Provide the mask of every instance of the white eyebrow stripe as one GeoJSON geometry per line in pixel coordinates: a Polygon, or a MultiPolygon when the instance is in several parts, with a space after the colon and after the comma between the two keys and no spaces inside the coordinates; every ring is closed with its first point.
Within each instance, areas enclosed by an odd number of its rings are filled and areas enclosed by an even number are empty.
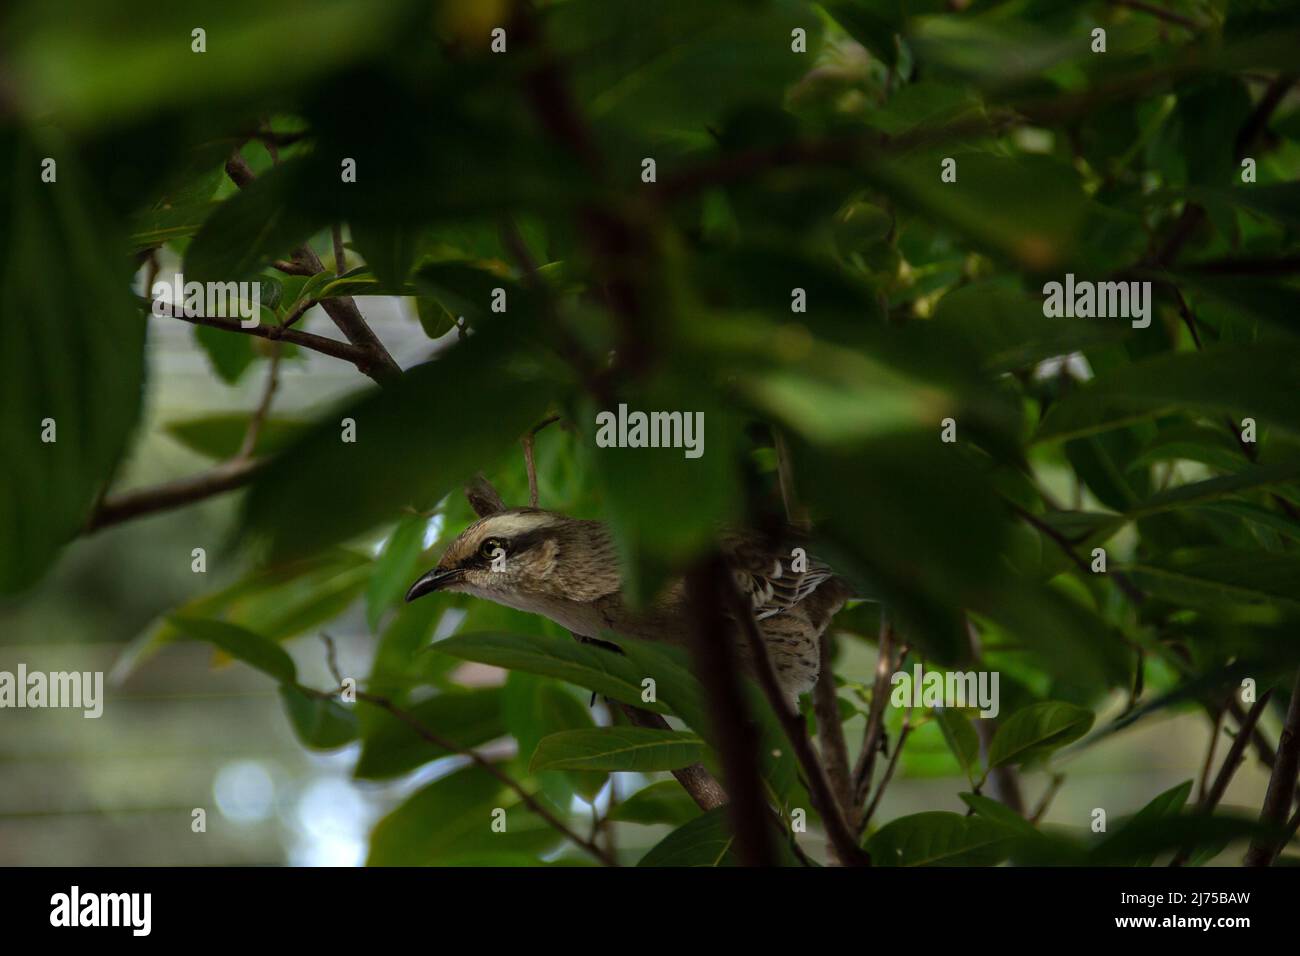
{"type": "Polygon", "coordinates": [[[506,514],[493,516],[483,523],[481,530],[486,535],[500,535],[509,537],[521,534],[547,526],[553,523],[552,516],[544,514],[506,514]]]}

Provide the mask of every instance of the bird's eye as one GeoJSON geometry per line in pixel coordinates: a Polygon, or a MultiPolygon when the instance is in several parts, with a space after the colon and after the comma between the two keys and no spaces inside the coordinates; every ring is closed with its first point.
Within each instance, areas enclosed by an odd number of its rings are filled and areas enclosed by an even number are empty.
{"type": "Polygon", "coordinates": [[[484,541],[480,547],[480,555],[486,558],[490,558],[494,556],[498,548],[505,550],[504,544],[501,539],[493,538],[489,538],[484,541]]]}

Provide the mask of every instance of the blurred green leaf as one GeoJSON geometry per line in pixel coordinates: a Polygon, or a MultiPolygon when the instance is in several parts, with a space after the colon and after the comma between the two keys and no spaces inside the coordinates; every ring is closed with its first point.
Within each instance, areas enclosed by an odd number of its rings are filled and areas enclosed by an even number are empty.
{"type": "Polygon", "coordinates": [[[55,139],[36,143],[11,128],[0,130],[0,154],[8,169],[0,190],[0,338],[0,446],[0,594],[11,594],[29,586],[51,565],[59,549],[82,530],[95,499],[114,472],[138,418],[143,380],[145,324],[128,291],[130,271],[119,235],[98,206],[68,145],[55,139]],[[58,158],[56,183],[41,183],[43,157],[58,158]]]}
{"type": "Polygon", "coordinates": [[[885,825],[868,840],[866,847],[875,866],[989,866],[997,864],[1008,856],[1015,834],[1013,830],[977,816],[965,817],[952,812],[932,811],[901,817],[885,825]]]}
{"type": "Polygon", "coordinates": [[[344,746],[356,739],[358,734],[358,721],[355,713],[334,700],[321,697],[297,685],[287,683],[280,686],[280,696],[293,728],[300,741],[305,747],[315,750],[333,750],[344,746]]]}
{"type": "Polygon", "coordinates": [[[172,616],[168,621],[183,634],[192,639],[209,643],[232,656],[267,674],[282,684],[291,684],[297,679],[296,667],[291,657],[277,644],[260,635],[239,626],[220,621],[172,616]]]}
{"type": "MultiPolygon", "coordinates": [[[[359,780],[384,780],[399,776],[435,760],[459,752],[442,748],[428,741],[404,720],[363,700],[358,703],[358,711],[363,715],[362,750],[352,774],[359,780]]],[[[456,692],[446,692],[402,709],[416,722],[463,749],[472,749],[504,735],[505,728],[501,718],[502,691],[493,687],[456,692]]]]}
{"type": "MultiPolygon", "coordinates": [[[[220,413],[179,421],[168,422],[164,427],[167,433],[185,447],[196,453],[215,460],[223,460],[234,457],[241,449],[249,423],[249,416],[242,413],[220,413]]],[[[306,431],[307,422],[291,419],[267,418],[261,424],[252,452],[256,456],[268,455],[284,447],[306,431]]],[[[219,333],[235,339],[241,338],[227,333],[219,333]]]]}
{"type": "Polygon", "coordinates": [[[989,747],[988,761],[990,769],[1013,764],[1022,764],[1046,756],[1086,734],[1095,720],[1095,715],[1085,708],[1059,701],[1048,701],[1029,705],[1013,713],[1001,723],[989,747]]]}
{"type": "Polygon", "coordinates": [[[676,780],[664,780],[646,786],[615,806],[609,814],[609,820],[650,825],[661,824],[680,826],[700,816],[702,811],[676,780]]]}
{"type": "Polygon", "coordinates": [[[696,735],[689,732],[637,727],[607,727],[588,730],[566,731],[550,735],[541,740],[532,759],[531,768],[535,770],[555,769],[652,772],[678,769],[700,761],[705,753],[704,742],[696,735]]]}
{"type": "Polygon", "coordinates": [[[261,471],[245,499],[244,530],[268,538],[276,555],[303,554],[361,532],[398,513],[404,505],[427,506],[507,450],[546,410],[548,388],[532,361],[511,357],[501,329],[472,337],[435,361],[411,369],[383,390],[368,394],[324,417],[303,439],[291,446],[261,471]],[[355,442],[343,442],[343,418],[355,422],[355,442]],[[340,499],[336,490],[346,487],[349,493],[340,499]]]}
{"type": "Polygon", "coordinates": [[[561,838],[557,832],[543,825],[535,817],[506,812],[504,832],[493,832],[494,812],[507,809],[510,803],[503,784],[479,766],[469,766],[426,785],[380,821],[372,831],[367,866],[405,866],[448,865],[460,860],[471,860],[479,854],[541,853],[553,848],[561,838]]]}

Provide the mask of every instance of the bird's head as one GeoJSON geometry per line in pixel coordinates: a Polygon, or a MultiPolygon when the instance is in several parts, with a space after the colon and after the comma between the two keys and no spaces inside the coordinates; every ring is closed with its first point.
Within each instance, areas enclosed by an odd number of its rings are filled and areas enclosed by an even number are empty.
{"type": "Polygon", "coordinates": [[[444,590],[468,593],[515,607],[531,599],[558,598],[582,599],[598,580],[608,580],[612,573],[615,587],[618,579],[607,537],[601,525],[538,509],[522,508],[496,512],[474,522],[450,544],[436,566],[413,583],[406,596],[408,602],[431,592],[444,590]]]}

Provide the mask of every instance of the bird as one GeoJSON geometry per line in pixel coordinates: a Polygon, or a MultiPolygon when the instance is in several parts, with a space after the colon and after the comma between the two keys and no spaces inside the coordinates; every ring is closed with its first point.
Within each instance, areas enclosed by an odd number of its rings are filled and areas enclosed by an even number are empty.
{"type": "MultiPolygon", "coordinates": [[[[409,587],[406,602],[440,591],[458,592],[550,619],[582,640],[617,646],[617,637],[631,637],[684,646],[690,641],[691,623],[684,578],[672,579],[651,602],[637,609],[629,605],[622,592],[622,571],[613,537],[603,522],[576,518],[537,507],[500,509],[473,522],[448,545],[437,564],[409,587]]],[[[793,531],[784,541],[752,532],[728,531],[719,535],[718,547],[744,603],[748,605],[783,695],[792,703],[815,686],[820,666],[820,639],[833,617],[853,595],[853,589],[826,564],[808,554],[793,531]]],[[[752,652],[742,629],[732,627],[736,656],[743,669],[753,674],[752,652]]]]}

